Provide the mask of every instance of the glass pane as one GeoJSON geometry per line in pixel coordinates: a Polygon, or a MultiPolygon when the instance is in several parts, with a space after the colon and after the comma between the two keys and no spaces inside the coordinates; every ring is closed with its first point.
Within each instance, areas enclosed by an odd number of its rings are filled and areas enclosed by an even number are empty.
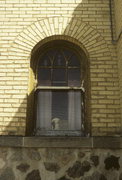
{"type": "Polygon", "coordinates": [[[47,54],[48,54],[48,57],[52,60],[54,60],[56,53],[56,49],[52,49],[54,50],[49,50],[47,54]]]}
{"type": "Polygon", "coordinates": [[[46,68],[48,69],[39,68],[41,69],[38,69],[38,85],[42,86],[42,85],[46,86],[51,85],[51,69],[46,68]]]}
{"type": "Polygon", "coordinates": [[[80,67],[80,63],[77,56],[74,54],[73,54],[70,59],[69,62],[68,66],[75,66],[80,67]]]}
{"type": "Polygon", "coordinates": [[[54,66],[65,66],[66,64],[65,59],[61,51],[57,51],[57,52],[54,59],[54,66]]]}
{"type": "Polygon", "coordinates": [[[68,92],[66,91],[53,91],[52,94],[52,129],[57,130],[62,130],[66,129],[64,130],[68,129],[68,92]]]}
{"type": "Polygon", "coordinates": [[[70,51],[66,49],[64,49],[63,52],[64,57],[68,60],[72,55],[73,53],[70,51]]]}
{"type": "Polygon", "coordinates": [[[73,90],[72,90],[68,92],[68,124],[69,130],[81,130],[81,123],[82,119],[81,118],[81,101],[82,103],[81,91],[73,90]]]}
{"type": "Polygon", "coordinates": [[[53,86],[66,86],[67,85],[66,78],[66,69],[53,69],[53,81],[52,82],[53,86]]]}
{"type": "Polygon", "coordinates": [[[37,101],[36,99],[37,105],[37,113],[36,115],[37,119],[36,124],[36,128],[42,130],[51,130],[51,113],[52,115],[51,109],[52,101],[51,103],[52,98],[52,94],[51,91],[43,90],[40,90],[36,91],[36,93],[37,101]]]}
{"type": "Polygon", "coordinates": [[[42,131],[49,130],[47,131],[55,130],[59,131],[64,130],[72,130],[70,131],[76,130],[81,131],[81,123],[83,120],[83,113],[81,109],[84,107],[83,100],[83,98],[80,90],[68,90],[70,91],[63,90],[65,91],[59,90],[55,90],[51,91],[45,90],[37,90],[36,93],[36,118],[36,128],[38,132],[38,134],[41,134],[42,131]]]}
{"type": "Polygon", "coordinates": [[[44,55],[41,59],[39,63],[39,66],[51,66],[51,63],[49,57],[46,55],[44,55]]]}
{"type": "Polygon", "coordinates": [[[70,68],[72,69],[68,69],[68,86],[80,86],[81,84],[80,73],[80,69],[74,69],[70,68]]]}

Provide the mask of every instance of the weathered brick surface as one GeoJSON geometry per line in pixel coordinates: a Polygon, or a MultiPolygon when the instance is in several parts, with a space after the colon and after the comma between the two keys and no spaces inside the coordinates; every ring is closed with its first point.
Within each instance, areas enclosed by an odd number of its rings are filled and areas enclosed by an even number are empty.
{"type": "MultiPolygon", "coordinates": [[[[0,104],[0,134],[13,134],[24,135],[25,132],[26,118],[27,96],[29,87],[29,71],[31,51],[36,44],[47,37],[55,35],[53,39],[65,39],[77,44],[85,49],[89,58],[90,72],[90,77],[89,81],[91,85],[91,98],[89,101],[91,111],[91,115],[89,119],[91,121],[92,135],[113,135],[120,132],[121,121],[120,116],[120,105],[119,100],[120,96],[119,91],[118,68],[116,52],[116,45],[112,45],[111,38],[110,21],[109,0],[54,0],[55,1],[49,0],[0,0],[0,39],[1,43],[0,54],[0,104]]],[[[119,30],[121,25],[116,25],[119,30]]],[[[118,50],[120,55],[121,52],[118,50]]]]}
{"type": "Polygon", "coordinates": [[[116,37],[115,41],[116,39],[117,51],[118,62],[119,70],[119,77],[120,93],[120,102],[121,114],[122,116],[122,1],[120,0],[114,0],[115,8],[115,16],[116,32],[116,37]]]}

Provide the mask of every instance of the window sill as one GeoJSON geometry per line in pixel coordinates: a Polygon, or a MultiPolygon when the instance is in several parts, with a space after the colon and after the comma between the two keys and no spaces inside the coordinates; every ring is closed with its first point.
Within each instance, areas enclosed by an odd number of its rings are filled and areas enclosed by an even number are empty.
{"type": "Polygon", "coordinates": [[[107,148],[114,149],[122,149],[122,137],[33,137],[7,136],[0,136],[0,147],[28,147],[47,148],[68,148],[100,148],[109,149],[107,148]]]}

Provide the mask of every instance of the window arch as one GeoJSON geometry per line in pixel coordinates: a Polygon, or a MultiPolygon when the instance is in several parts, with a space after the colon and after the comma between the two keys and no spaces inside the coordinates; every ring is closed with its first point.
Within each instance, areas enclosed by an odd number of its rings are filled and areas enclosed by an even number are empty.
{"type": "Polygon", "coordinates": [[[71,87],[76,86],[78,87],[82,85],[81,84],[83,79],[83,72],[81,77],[81,66],[79,57],[72,51],[68,49],[59,47],[61,48],[54,48],[47,51],[39,60],[37,70],[37,77],[38,85],[43,86],[67,86],[71,87]]]}
{"type": "Polygon", "coordinates": [[[34,59],[32,66],[36,81],[36,86],[34,90],[34,120],[34,135],[84,135],[85,110],[85,94],[86,68],[86,60],[85,53],[79,49],[72,43],[67,42],[62,40],[58,41],[55,40],[40,48],[36,52],[32,58],[34,59]]]}

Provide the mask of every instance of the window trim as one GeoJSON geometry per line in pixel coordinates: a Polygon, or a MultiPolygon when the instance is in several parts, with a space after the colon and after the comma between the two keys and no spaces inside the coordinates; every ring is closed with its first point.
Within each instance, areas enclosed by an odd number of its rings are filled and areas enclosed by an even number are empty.
{"type": "MultiPolygon", "coordinates": [[[[76,53],[77,55],[78,56],[83,59],[83,63],[82,61],[81,66],[85,67],[85,71],[87,68],[87,71],[84,78],[85,79],[84,88],[82,85],[81,90],[85,91],[85,115],[84,122],[85,130],[85,134],[91,134],[91,123],[90,119],[91,119],[90,113],[91,115],[90,106],[90,101],[89,103],[90,97],[90,82],[89,80],[90,76],[88,59],[88,55],[85,55],[88,53],[84,50],[84,46],[82,49],[81,47],[83,46],[76,43],[74,42],[76,41],[70,41],[65,39],[65,40],[58,38],[60,39],[55,39],[58,37],[56,37],[46,42],[40,42],[33,48],[31,56],[30,70],[29,87],[30,91],[29,89],[28,99],[27,104],[28,102],[27,109],[27,118],[26,131],[26,135],[32,135],[35,119],[34,114],[32,111],[32,110],[34,107],[34,93],[37,87],[36,86],[37,82],[36,75],[36,68],[39,61],[39,58],[47,51],[53,47],[56,47],[57,45],[66,47],[76,53]],[[41,55],[39,55],[39,52],[41,52],[41,55]],[[34,80],[31,82],[32,78],[34,80]]],[[[70,89],[81,89],[78,87],[67,87],[70,89]]],[[[82,71],[81,72],[82,74],[82,71]]]]}

